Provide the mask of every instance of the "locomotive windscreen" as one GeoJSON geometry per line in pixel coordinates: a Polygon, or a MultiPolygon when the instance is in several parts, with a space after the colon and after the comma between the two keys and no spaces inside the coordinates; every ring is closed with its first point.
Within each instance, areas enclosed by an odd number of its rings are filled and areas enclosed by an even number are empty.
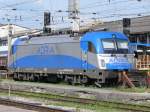
{"type": "Polygon", "coordinates": [[[117,45],[118,49],[128,49],[128,42],[123,40],[117,40],[117,45]]]}
{"type": "Polygon", "coordinates": [[[110,40],[106,39],[108,40],[102,40],[104,50],[105,49],[115,49],[116,47],[115,48],[115,44],[114,40],[110,39],[112,40],[108,39],[110,40]]]}
{"type": "Polygon", "coordinates": [[[113,39],[104,39],[102,40],[102,44],[104,51],[104,53],[126,53],[124,54],[128,53],[128,41],[127,40],[113,39]]]}

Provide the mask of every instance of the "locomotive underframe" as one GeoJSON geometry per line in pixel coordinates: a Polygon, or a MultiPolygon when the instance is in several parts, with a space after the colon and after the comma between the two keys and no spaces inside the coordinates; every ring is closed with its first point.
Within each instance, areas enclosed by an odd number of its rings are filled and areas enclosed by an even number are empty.
{"type": "Polygon", "coordinates": [[[91,82],[93,83],[97,82],[101,84],[104,83],[106,83],[106,80],[117,79],[118,77],[118,73],[117,71],[113,71],[97,70],[71,70],[73,69],[67,70],[52,70],[40,69],[36,70],[28,69],[17,69],[10,71],[13,73],[14,77],[15,80],[19,80],[34,81],[41,81],[39,80],[50,82],[59,82],[57,81],[62,80],[71,83],[75,84],[78,83],[82,84],[83,83],[87,83],[91,82]]]}

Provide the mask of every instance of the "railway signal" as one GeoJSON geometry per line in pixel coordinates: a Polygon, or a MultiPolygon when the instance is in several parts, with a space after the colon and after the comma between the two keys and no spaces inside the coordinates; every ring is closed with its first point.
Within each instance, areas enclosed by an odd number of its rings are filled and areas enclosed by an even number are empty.
{"type": "Polygon", "coordinates": [[[129,38],[130,32],[131,20],[130,18],[123,18],[123,33],[127,35],[129,38]]]}
{"type": "Polygon", "coordinates": [[[43,32],[46,33],[50,33],[51,32],[51,28],[47,26],[50,26],[51,24],[51,13],[49,12],[44,12],[44,23],[43,32]]]}

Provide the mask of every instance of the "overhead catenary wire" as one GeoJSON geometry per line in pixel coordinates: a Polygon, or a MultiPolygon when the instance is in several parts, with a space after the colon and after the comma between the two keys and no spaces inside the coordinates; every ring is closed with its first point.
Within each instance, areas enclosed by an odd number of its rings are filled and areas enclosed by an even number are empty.
{"type": "Polygon", "coordinates": [[[25,1],[18,2],[13,4],[7,5],[0,7],[0,9],[10,7],[21,5],[24,5],[28,3],[32,3],[36,1],[39,1],[37,0],[23,0],[25,1]]]}
{"type": "MultiPolygon", "coordinates": [[[[87,12],[87,13],[83,10],[82,9],[86,8],[88,6],[85,6],[81,7],[81,10],[79,13],[80,13],[81,17],[88,16],[91,18],[88,20],[93,20],[94,18],[101,19],[107,19],[116,18],[116,19],[124,17],[136,16],[144,14],[150,14],[148,13],[143,12],[137,13],[139,12],[132,14],[128,13],[124,14],[118,13],[117,12],[125,11],[131,9],[135,8],[134,9],[133,11],[138,9],[140,7],[132,6],[131,8],[131,6],[124,8],[124,7],[121,9],[116,9],[115,12],[110,8],[110,9],[103,10],[97,11],[87,12]],[[102,11],[103,13],[103,14],[101,13],[102,11]],[[108,14],[110,15],[107,15],[108,14]]],[[[22,19],[22,21],[20,21],[20,24],[23,21],[44,21],[40,19],[43,19],[43,12],[47,11],[51,11],[51,9],[20,9],[16,6],[18,6],[22,5],[23,2],[27,4],[30,3],[34,3],[30,1],[39,1],[37,0],[25,0],[20,2],[8,5],[6,4],[4,5],[7,5],[3,8],[0,7],[0,10],[6,10],[10,11],[11,10],[15,12],[13,13],[19,13],[16,11],[32,12],[38,15],[32,16],[31,15],[35,15],[33,13],[30,15],[30,14],[25,15],[21,15],[22,19]],[[34,18],[36,19],[31,19],[34,18]],[[14,7],[16,8],[13,8],[14,7]]],[[[58,20],[63,23],[64,21],[64,23],[70,19],[67,19],[68,14],[67,16],[68,11],[66,10],[54,10],[52,7],[52,12],[53,20],[54,22],[58,20]]],[[[93,5],[99,5],[99,7],[104,6],[110,6],[114,4],[124,3],[126,4],[131,3],[136,1],[138,0],[129,0],[131,1],[123,0],[113,0],[115,1],[111,1],[111,3],[105,2],[96,2],[98,3],[93,5]],[[129,3],[126,3],[127,2],[129,3]]],[[[10,16],[9,18],[12,18],[12,21],[16,21],[15,20],[19,22],[19,19],[16,19],[19,18],[19,15],[18,16],[16,17],[15,16],[10,14],[10,16]],[[11,17],[14,16],[13,18],[11,17]]],[[[3,18],[8,18],[4,16],[3,18]]],[[[89,6],[93,6],[91,5],[89,4],[89,6]]],[[[144,8],[147,9],[149,8],[144,8]]],[[[82,18],[81,19],[82,21],[82,18]]]]}
{"type": "Polygon", "coordinates": [[[109,6],[115,4],[116,5],[117,4],[124,3],[137,2],[137,0],[122,0],[118,1],[112,1],[111,3],[105,2],[106,3],[98,2],[97,2],[92,5],[93,4],[89,4],[89,6],[82,7],[80,8],[81,10],[91,8],[100,7],[105,6],[109,6]]]}

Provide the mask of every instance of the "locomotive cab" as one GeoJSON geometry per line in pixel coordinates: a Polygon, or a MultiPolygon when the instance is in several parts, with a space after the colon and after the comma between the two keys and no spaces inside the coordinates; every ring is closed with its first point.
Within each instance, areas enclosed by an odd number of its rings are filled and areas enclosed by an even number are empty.
{"type": "MultiPolygon", "coordinates": [[[[133,69],[133,65],[132,65],[134,60],[133,59],[134,55],[129,53],[129,49],[128,45],[129,41],[127,37],[123,34],[116,32],[94,32],[90,33],[87,33],[81,40],[81,47],[83,52],[86,52],[87,56],[88,62],[93,64],[96,65],[96,68],[103,70],[120,71],[124,71],[122,70],[128,71],[131,69],[133,69]],[[86,43],[88,44],[85,44],[86,43]],[[98,63],[95,63],[96,62],[98,63]]],[[[90,67],[86,67],[89,69],[90,69],[90,67]]]]}

